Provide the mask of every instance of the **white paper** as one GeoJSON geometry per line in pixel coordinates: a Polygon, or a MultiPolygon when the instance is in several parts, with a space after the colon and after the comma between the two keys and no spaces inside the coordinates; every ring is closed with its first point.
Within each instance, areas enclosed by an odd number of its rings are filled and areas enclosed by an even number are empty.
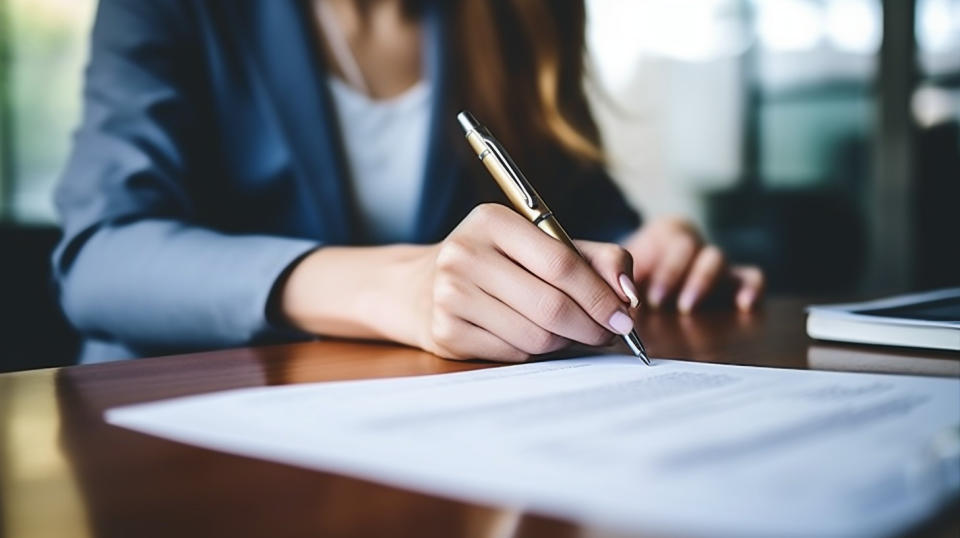
{"type": "Polygon", "coordinates": [[[446,375],[244,389],[108,410],[109,423],[204,447],[353,476],[463,500],[529,510],[596,525],[646,532],[699,535],[885,535],[908,529],[960,490],[960,380],[774,369],[659,360],[650,368],[629,357],[610,356],[528,364],[446,375]]]}

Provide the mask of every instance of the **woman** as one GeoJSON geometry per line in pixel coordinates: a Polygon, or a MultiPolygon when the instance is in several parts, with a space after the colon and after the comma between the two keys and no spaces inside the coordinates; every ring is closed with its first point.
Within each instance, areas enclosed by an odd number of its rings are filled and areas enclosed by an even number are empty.
{"type": "Polygon", "coordinates": [[[728,268],[716,247],[705,247],[692,229],[677,221],[655,221],[636,232],[639,221],[603,170],[599,138],[583,93],[584,6],[582,2],[538,0],[316,0],[312,2],[101,0],[94,30],[85,93],[85,113],[57,198],[65,235],[54,256],[65,312],[86,337],[82,359],[87,362],[317,335],[393,340],[452,358],[479,357],[512,362],[578,342],[599,345],[632,328],[630,307],[639,305],[638,281],[652,308],[676,299],[682,310],[690,310],[721,282],[735,282],[737,306],[750,309],[762,289],[762,277],[755,268],[728,268]],[[498,135],[579,243],[590,263],[582,261],[504,206],[484,203],[501,199],[458,133],[454,115],[467,107],[498,135]]]}

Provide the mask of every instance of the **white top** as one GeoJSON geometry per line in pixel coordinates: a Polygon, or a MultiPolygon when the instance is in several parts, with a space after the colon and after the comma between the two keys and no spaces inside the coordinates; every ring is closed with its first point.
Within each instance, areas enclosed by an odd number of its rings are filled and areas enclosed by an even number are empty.
{"type": "Polygon", "coordinates": [[[421,81],[399,96],[385,100],[375,100],[359,92],[337,78],[329,76],[327,80],[336,109],[348,171],[352,180],[354,200],[368,240],[377,243],[410,241],[414,234],[424,176],[430,117],[430,85],[425,81],[421,81]]]}

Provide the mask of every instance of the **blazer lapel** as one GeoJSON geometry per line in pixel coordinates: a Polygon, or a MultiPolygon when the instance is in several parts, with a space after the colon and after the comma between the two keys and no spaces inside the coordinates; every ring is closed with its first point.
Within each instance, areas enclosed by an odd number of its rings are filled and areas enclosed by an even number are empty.
{"type": "Polygon", "coordinates": [[[448,37],[444,21],[444,1],[432,1],[427,3],[424,19],[424,67],[432,87],[431,117],[424,175],[418,211],[415,241],[419,243],[432,242],[449,232],[451,215],[460,213],[453,203],[462,187],[459,174],[457,154],[450,146],[451,132],[454,123],[449,96],[447,43],[448,37]]]}
{"type": "Polygon", "coordinates": [[[295,0],[249,0],[245,2],[232,2],[241,30],[240,39],[248,44],[251,56],[256,59],[256,66],[292,152],[302,189],[311,198],[323,228],[323,239],[332,244],[351,244],[355,237],[353,222],[355,218],[345,171],[337,119],[326,84],[312,24],[312,15],[305,3],[295,0]]]}

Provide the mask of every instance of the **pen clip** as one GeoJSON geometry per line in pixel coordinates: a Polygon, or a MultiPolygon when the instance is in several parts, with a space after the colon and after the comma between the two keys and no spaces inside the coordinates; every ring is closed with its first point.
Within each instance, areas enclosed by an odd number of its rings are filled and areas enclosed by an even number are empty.
{"type": "Polygon", "coordinates": [[[508,173],[515,184],[524,197],[525,205],[530,209],[536,209],[538,205],[537,198],[533,195],[524,178],[521,177],[516,166],[507,154],[502,150],[497,142],[488,137],[484,137],[484,142],[487,148],[499,161],[504,170],[508,173]]]}

